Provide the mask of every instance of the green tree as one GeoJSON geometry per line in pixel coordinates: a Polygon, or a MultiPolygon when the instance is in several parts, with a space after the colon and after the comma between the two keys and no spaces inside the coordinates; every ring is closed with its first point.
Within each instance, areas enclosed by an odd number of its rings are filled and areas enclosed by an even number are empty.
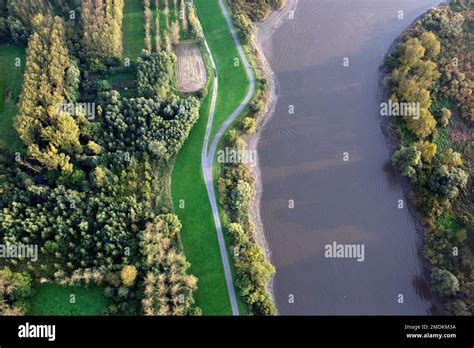
{"type": "Polygon", "coordinates": [[[467,184],[468,179],[468,175],[465,171],[460,168],[452,167],[446,165],[442,165],[435,169],[432,174],[428,182],[429,188],[434,192],[439,194],[440,196],[448,199],[452,199],[458,196],[460,190],[464,188],[467,184]]]}
{"type": "Polygon", "coordinates": [[[402,175],[407,177],[411,179],[411,181],[415,182],[417,178],[417,171],[421,166],[421,153],[415,146],[411,146],[407,147],[402,146],[399,150],[394,153],[392,157],[392,163],[401,171],[402,175]]]}
{"type": "Polygon", "coordinates": [[[439,293],[444,296],[452,296],[456,294],[459,290],[459,282],[455,275],[445,269],[441,269],[436,267],[432,269],[431,276],[431,280],[433,289],[439,293]]]}

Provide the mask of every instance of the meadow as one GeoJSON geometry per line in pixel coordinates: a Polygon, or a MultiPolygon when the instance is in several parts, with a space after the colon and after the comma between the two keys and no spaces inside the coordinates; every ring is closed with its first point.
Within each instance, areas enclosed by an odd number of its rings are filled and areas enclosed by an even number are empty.
{"type": "Polygon", "coordinates": [[[25,60],[25,49],[16,45],[9,45],[5,44],[0,46],[0,148],[6,149],[16,145],[18,140],[14,129],[13,122],[17,109],[17,103],[20,96],[25,60]]]}
{"type": "Polygon", "coordinates": [[[38,285],[30,304],[29,315],[59,315],[76,316],[99,315],[103,315],[107,307],[108,302],[106,298],[103,294],[103,289],[97,286],[84,287],[80,286],[62,286],[58,284],[50,283],[38,285]],[[71,299],[74,299],[74,303],[71,303],[71,299]]]}

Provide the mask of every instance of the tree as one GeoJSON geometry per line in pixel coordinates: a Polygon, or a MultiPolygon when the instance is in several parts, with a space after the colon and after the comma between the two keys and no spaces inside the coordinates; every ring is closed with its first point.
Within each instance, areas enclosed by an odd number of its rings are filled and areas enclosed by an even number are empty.
{"type": "Polygon", "coordinates": [[[440,75],[439,71],[437,70],[437,66],[434,62],[430,61],[426,61],[420,60],[413,66],[414,70],[413,72],[414,76],[414,80],[418,83],[419,88],[426,89],[430,89],[433,85],[435,81],[439,79],[440,75]]]}
{"type": "Polygon", "coordinates": [[[421,156],[423,161],[430,164],[433,158],[436,154],[437,149],[437,145],[424,140],[421,140],[413,144],[417,150],[421,152],[421,156]]]}
{"type": "Polygon", "coordinates": [[[420,37],[420,39],[421,43],[426,50],[425,55],[428,59],[432,59],[436,57],[440,53],[441,49],[441,44],[436,36],[433,32],[429,31],[425,31],[420,37]]]}
{"type": "Polygon", "coordinates": [[[254,191],[250,184],[243,180],[239,180],[233,191],[231,193],[231,197],[232,201],[233,209],[237,217],[237,219],[245,213],[252,198],[254,193],[254,191]]]}
{"type": "Polygon", "coordinates": [[[449,39],[454,39],[458,37],[462,34],[463,30],[464,18],[461,13],[450,13],[449,16],[446,12],[439,17],[440,25],[440,34],[449,39]]]}
{"type": "Polygon", "coordinates": [[[121,276],[122,282],[126,287],[131,287],[134,285],[137,274],[137,270],[135,266],[131,265],[127,265],[122,268],[121,272],[121,276]]]}
{"type": "Polygon", "coordinates": [[[248,134],[254,134],[256,130],[256,122],[254,118],[250,117],[245,117],[242,121],[242,130],[248,134]]]}
{"type": "Polygon", "coordinates": [[[180,39],[180,29],[178,21],[175,21],[172,26],[171,33],[171,40],[174,45],[178,44],[180,39]]]}
{"type": "Polygon", "coordinates": [[[400,60],[405,69],[415,66],[425,54],[425,49],[421,43],[417,38],[409,38],[401,47],[401,55],[400,60]]]}
{"type": "Polygon", "coordinates": [[[459,167],[463,165],[462,157],[460,153],[456,152],[451,148],[449,148],[442,158],[443,164],[447,165],[449,167],[459,167]]]}
{"type": "Polygon", "coordinates": [[[101,187],[104,185],[105,179],[107,175],[105,170],[100,166],[98,166],[94,169],[93,176],[93,181],[97,187],[101,187]]]}
{"type": "Polygon", "coordinates": [[[27,59],[22,92],[19,104],[19,114],[16,120],[16,128],[22,140],[27,147],[29,155],[50,170],[59,169],[68,173],[72,173],[71,155],[81,153],[82,149],[79,139],[80,134],[78,125],[73,117],[62,109],[67,89],[65,82],[65,75],[70,66],[69,55],[66,46],[63,22],[59,17],[50,17],[39,14],[34,18],[32,23],[34,31],[29,40],[27,54],[27,59]]]}
{"type": "Polygon", "coordinates": [[[407,117],[406,120],[407,128],[415,134],[419,139],[423,139],[431,135],[436,127],[436,121],[429,111],[426,109],[421,109],[420,114],[418,118],[414,117],[407,117]]]}
{"type": "Polygon", "coordinates": [[[166,29],[163,34],[163,45],[166,53],[170,53],[172,50],[172,41],[171,34],[169,29],[166,29]]]}
{"type": "Polygon", "coordinates": [[[181,225],[177,217],[171,214],[161,214],[153,223],[149,223],[144,231],[142,232],[140,245],[144,260],[144,264],[147,271],[144,282],[144,296],[142,302],[143,311],[145,315],[191,315],[195,314],[193,294],[197,287],[197,279],[193,276],[186,273],[190,266],[179,247],[179,233],[181,225]]]}
{"type": "Polygon", "coordinates": [[[5,35],[10,36],[13,41],[18,44],[23,45],[27,43],[29,37],[33,31],[32,22],[34,18],[37,14],[48,15],[52,14],[52,7],[49,0],[38,0],[34,1],[28,0],[9,0],[7,3],[7,13],[4,13],[2,17],[3,27],[3,31],[5,31],[5,35]]]}
{"type": "Polygon", "coordinates": [[[447,127],[449,123],[450,117],[451,119],[452,114],[450,110],[446,108],[442,108],[441,111],[441,117],[439,121],[441,126],[443,127],[447,127]]]}
{"type": "Polygon", "coordinates": [[[459,300],[450,301],[446,306],[449,312],[454,315],[459,316],[467,316],[472,315],[464,301],[457,299],[459,300]]]}
{"type": "Polygon", "coordinates": [[[187,33],[188,31],[188,21],[187,12],[187,8],[185,0],[181,0],[180,4],[181,8],[180,15],[182,25],[182,29],[184,33],[187,33]]]}
{"type": "Polygon", "coordinates": [[[415,182],[417,178],[417,169],[421,167],[421,153],[415,146],[411,146],[407,147],[402,146],[399,150],[394,153],[392,157],[392,162],[402,173],[402,175],[407,177],[411,179],[411,181],[415,182]]]}
{"type": "Polygon", "coordinates": [[[200,40],[204,37],[203,30],[195,12],[195,7],[191,6],[188,11],[188,19],[192,29],[192,36],[199,40],[200,40]]]}
{"type": "Polygon", "coordinates": [[[92,155],[98,155],[100,154],[102,150],[101,146],[94,141],[90,140],[87,144],[87,148],[92,155]]]}
{"type": "Polygon", "coordinates": [[[79,95],[80,73],[80,71],[75,60],[70,60],[70,65],[66,71],[65,76],[65,95],[67,100],[74,102],[78,99],[79,95]]]}
{"type": "MultiPolygon", "coordinates": [[[[145,27],[145,45],[146,49],[150,52],[152,51],[151,32],[151,21],[152,13],[150,7],[150,0],[143,0],[144,7],[145,27]]],[[[159,31],[157,31],[157,36],[159,36],[159,31]]]]}
{"type": "Polygon", "coordinates": [[[97,58],[104,59],[109,62],[120,59],[123,53],[122,40],[122,25],[124,4],[123,0],[83,0],[81,9],[82,31],[83,36],[82,43],[85,55],[90,61],[97,58]]]}
{"type": "Polygon", "coordinates": [[[7,267],[0,269],[0,315],[21,315],[25,313],[28,307],[27,300],[33,293],[31,276],[27,272],[19,273],[13,272],[7,267]]]}
{"type": "Polygon", "coordinates": [[[243,14],[237,14],[239,15],[235,15],[235,24],[238,29],[239,38],[243,45],[244,44],[249,44],[253,39],[253,29],[251,24],[248,19],[248,17],[243,14]]]}
{"type": "Polygon", "coordinates": [[[157,96],[158,95],[163,97],[166,96],[170,88],[171,82],[173,65],[175,61],[174,55],[165,52],[153,53],[143,51],[138,60],[138,71],[137,75],[138,85],[138,91],[140,95],[147,97],[157,96]]]}
{"type": "MultiPolygon", "coordinates": [[[[161,43],[160,38],[161,40],[161,35],[159,35],[160,31],[160,26],[159,15],[156,15],[155,18],[155,33],[156,31],[155,40],[155,48],[156,52],[160,52],[161,50],[161,43]]],[[[159,0],[155,0],[155,8],[157,9],[161,8],[159,6],[159,0]]]]}
{"type": "Polygon", "coordinates": [[[428,186],[433,192],[437,193],[442,197],[449,199],[452,199],[458,196],[460,189],[462,189],[467,185],[468,175],[465,171],[460,168],[452,167],[446,165],[442,165],[435,169],[432,174],[428,182],[428,186]]]}
{"type": "Polygon", "coordinates": [[[165,22],[165,29],[168,29],[169,27],[169,18],[170,14],[169,9],[169,0],[164,0],[165,2],[164,12],[165,22]]]}
{"type": "Polygon", "coordinates": [[[433,289],[439,293],[444,296],[454,296],[459,290],[459,282],[457,278],[452,273],[445,269],[441,269],[436,267],[432,269],[431,276],[431,280],[433,289]]]}

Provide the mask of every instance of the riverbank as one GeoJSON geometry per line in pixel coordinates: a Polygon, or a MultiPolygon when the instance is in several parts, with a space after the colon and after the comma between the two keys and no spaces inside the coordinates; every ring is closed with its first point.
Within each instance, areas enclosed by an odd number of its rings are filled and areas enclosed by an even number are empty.
{"type": "MultiPolygon", "coordinates": [[[[414,219],[416,228],[421,240],[420,253],[424,255],[423,262],[423,275],[432,288],[432,302],[437,314],[446,314],[465,315],[473,312],[474,308],[469,293],[469,281],[473,263],[472,252],[472,198],[459,181],[455,196],[447,196],[436,190],[432,183],[440,168],[464,175],[462,171],[472,172],[472,150],[466,145],[473,136],[469,135],[472,124],[468,124],[468,99],[462,104],[457,98],[459,93],[452,93],[453,83],[445,77],[450,75],[452,58],[464,56],[463,51],[468,52],[464,35],[469,36],[469,30],[460,26],[457,34],[447,33],[442,25],[433,31],[433,18],[449,17],[461,13],[468,17],[468,10],[460,6],[453,12],[448,4],[440,5],[416,18],[392,44],[385,59],[385,65],[380,68],[380,89],[382,93],[381,100],[387,101],[392,93],[396,93],[396,85],[391,89],[383,83],[394,70],[403,51],[396,50],[410,40],[420,40],[423,35],[431,34],[439,43],[440,53],[422,57],[426,60],[431,59],[433,65],[441,73],[429,88],[430,96],[429,112],[433,115],[435,122],[433,128],[423,141],[434,148],[429,161],[423,156],[423,148],[418,148],[417,137],[409,132],[416,132],[417,128],[405,128],[408,122],[385,118],[381,125],[390,153],[413,147],[422,152],[422,163],[413,174],[415,180],[411,180],[396,171],[396,176],[404,192],[407,207],[414,219]],[[443,292],[433,277],[433,272],[440,270],[456,282],[452,293],[443,292]],[[453,45],[451,35],[456,35],[458,44],[453,45]],[[447,110],[454,117],[444,119],[447,110]]],[[[455,69],[469,78],[469,70],[464,63],[455,69]]]]}
{"type": "MultiPolygon", "coordinates": [[[[410,195],[413,192],[414,186],[408,178],[402,176],[398,170],[389,164],[386,169],[395,179],[399,184],[402,189],[404,196],[404,202],[410,214],[413,218],[415,229],[417,233],[418,241],[417,249],[420,255],[423,255],[424,241],[430,230],[424,218],[416,208],[410,195]]],[[[388,116],[381,120],[380,125],[381,131],[385,138],[388,151],[391,155],[400,148],[401,142],[395,131],[392,121],[388,116]]],[[[385,82],[390,72],[383,65],[380,68],[380,81],[379,79],[380,93],[379,98],[381,103],[390,99],[390,92],[385,82]]],[[[423,292],[429,293],[433,303],[431,311],[431,315],[443,315],[447,312],[439,305],[442,303],[440,298],[428,288],[424,286],[423,292]]],[[[430,265],[424,256],[422,260],[423,270],[422,275],[426,284],[430,284],[430,265]]],[[[401,41],[399,36],[392,44],[386,56],[392,53],[401,41]]],[[[419,18],[423,16],[422,14],[419,18]]]]}
{"type": "MultiPolygon", "coordinates": [[[[275,10],[262,22],[256,24],[255,41],[255,45],[257,53],[257,58],[261,72],[269,82],[269,96],[267,106],[267,112],[258,117],[256,130],[255,134],[248,136],[246,140],[249,152],[258,153],[258,145],[264,127],[274,114],[278,95],[278,91],[277,81],[268,61],[263,52],[263,45],[267,43],[271,38],[272,33],[287,19],[291,11],[295,11],[299,0],[288,0],[284,7],[279,10],[275,10]]],[[[252,217],[252,221],[254,225],[254,237],[257,242],[263,249],[268,259],[271,260],[271,251],[265,236],[263,225],[260,212],[260,207],[263,190],[260,166],[258,161],[256,166],[251,167],[251,173],[255,180],[255,195],[253,200],[249,209],[249,213],[252,217]]],[[[273,286],[273,276],[268,285],[268,289],[272,296],[274,303],[275,301],[273,286]]]]}

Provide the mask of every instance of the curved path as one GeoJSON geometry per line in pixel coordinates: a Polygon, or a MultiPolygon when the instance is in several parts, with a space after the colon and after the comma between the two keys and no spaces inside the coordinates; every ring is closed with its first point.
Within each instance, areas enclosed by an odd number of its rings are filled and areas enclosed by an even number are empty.
{"type": "Polygon", "coordinates": [[[243,50],[228,12],[223,0],[219,0],[220,6],[239,52],[240,57],[243,63],[250,82],[250,87],[246,96],[239,106],[226,120],[213,139],[209,150],[210,135],[212,127],[218,89],[218,75],[214,60],[206,39],[204,37],[204,42],[212,64],[214,79],[214,84],[210,110],[201,159],[202,170],[212,210],[217,233],[220,251],[225,273],[227,287],[231,303],[233,315],[239,315],[239,311],[236,298],[235,290],[233,284],[231,269],[230,265],[218,209],[213,178],[213,165],[217,147],[224,133],[231,124],[247,105],[252,98],[255,88],[255,80],[252,70],[243,50]]]}

